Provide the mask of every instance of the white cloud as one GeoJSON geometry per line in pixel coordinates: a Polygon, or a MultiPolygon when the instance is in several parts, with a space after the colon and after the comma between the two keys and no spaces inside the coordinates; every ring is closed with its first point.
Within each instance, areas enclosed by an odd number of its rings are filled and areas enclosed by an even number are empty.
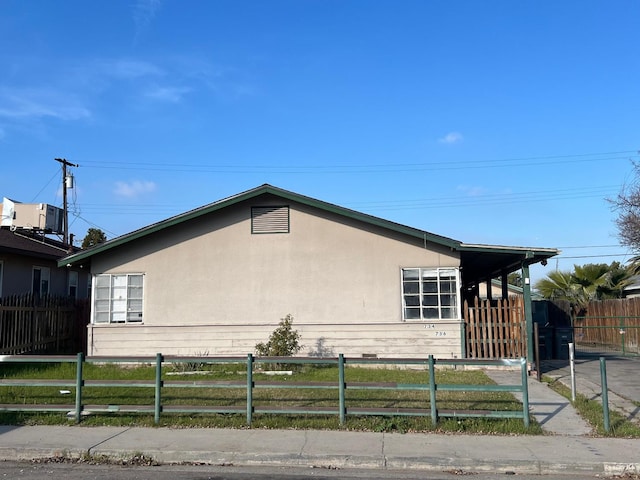
{"type": "Polygon", "coordinates": [[[57,118],[63,120],[76,120],[92,116],[90,111],[79,103],[76,99],[63,93],[45,89],[18,89],[0,88],[0,117],[4,117],[16,119],[27,118],[39,118],[48,117],[57,118]]]}
{"type": "Polygon", "coordinates": [[[463,135],[458,132],[450,132],[443,137],[439,139],[439,143],[452,144],[458,143],[462,141],[463,141],[463,135]]]}
{"type": "Polygon", "coordinates": [[[478,186],[474,186],[458,185],[457,190],[462,192],[470,197],[476,197],[481,196],[487,193],[487,189],[483,187],[478,186]]]}
{"type": "Polygon", "coordinates": [[[129,59],[119,59],[119,60],[104,63],[103,67],[107,73],[115,77],[127,79],[138,78],[148,76],[160,76],[165,74],[165,72],[154,64],[149,62],[129,59]]]}
{"type": "Polygon", "coordinates": [[[150,193],[156,190],[157,186],[154,182],[150,181],[140,181],[136,180],[136,181],[127,182],[121,181],[116,182],[114,193],[119,196],[129,198],[133,198],[143,194],[150,193]]]}
{"type": "Polygon", "coordinates": [[[188,88],[174,87],[154,87],[147,92],[145,96],[152,99],[174,103],[177,103],[181,101],[184,95],[192,90],[188,88]]]}
{"type": "Polygon", "coordinates": [[[133,6],[133,19],[136,27],[135,38],[137,39],[148,27],[156,15],[157,12],[161,6],[161,0],[137,0],[133,6]]]}

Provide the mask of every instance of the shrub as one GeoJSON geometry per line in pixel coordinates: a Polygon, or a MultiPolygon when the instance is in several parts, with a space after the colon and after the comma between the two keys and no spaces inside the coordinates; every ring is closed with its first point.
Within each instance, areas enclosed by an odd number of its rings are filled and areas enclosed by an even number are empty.
{"type": "Polygon", "coordinates": [[[300,337],[300,333],[292,328],[293,318],[292,314],[287,314],[280,322],[278,326],[271,334],[267,343],[259,343],[255,345],[256,354],[260,356],[292,356],[299,352],[304,347],[299,343],[300,337]]]}
{"type": "MultiPolygon", "coordinates": [[[[191,372],[196,372],[201,370],[208,364],[203,361],[199,361],[194,359],[193,361],[179,362],[171,362],[172,369],[176,372],[182,373],[191,372]]],[[[196,352],[194,358],[209,357],[209,350],[202,352],[196,352]]]]}

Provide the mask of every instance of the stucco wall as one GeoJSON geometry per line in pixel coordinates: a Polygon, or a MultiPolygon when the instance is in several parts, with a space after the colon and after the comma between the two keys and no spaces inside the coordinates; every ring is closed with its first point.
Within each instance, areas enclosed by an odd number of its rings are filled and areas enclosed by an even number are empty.
{"type": "Polygon", "coordinates": [[[448,249],[375,227],[290,202],[290,234],[251,234],[250,206],[283,205],[282,199],[264,199],[243,203],[219,213],[177,226],[94,257],[91,273],[145,273],[143,325],[98,325],[90,327],[90,354],[144,353],[171,352],[250,353],[257,341],[265,341],[282,316],[293,314],[295,327],[304,334],[303,343],[311,349],[320,338],[337,353],[356,354],[384,352],[385,356],[434,353],[430,347],[441,352],[441,356],[459,356],[461,349],[459,321],[428,324],[401,321],[401,267],[458,267],[459,259],[448,249]]]}
{"type": "MultiPolygon", "coordinates": [[[[58,268],[56,262],[52,260],[46,260],[33,257],[11,254],[0,254],[0,260],[3,264],[2,273],[2,290],[0,293],[0,298],[12,295],[20,295],[32,292],[33,272],[33,267],[45,267],[50,269],[50,286],[49,293],[53,295],[66,296],[68,292],[68,268],[58,268]]],[[[79,269],[74,269],[79,272],[78,287],[78,299],[87,298],[88,290],[87,282],[90,274],[85,270],[79,269]]]]}

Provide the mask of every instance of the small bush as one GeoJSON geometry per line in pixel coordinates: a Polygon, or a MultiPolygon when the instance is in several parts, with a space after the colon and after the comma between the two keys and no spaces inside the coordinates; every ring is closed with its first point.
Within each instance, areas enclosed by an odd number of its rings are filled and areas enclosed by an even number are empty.
{"type": "Polygon", "coordinates": [[[256,344],[255,349],[257,355],[262,356],[292,356],[299,352],[304,347],[299,343],[300,337],[300,333],[292,328],[293,319],[293,315],[289,314],[280,321],[279,325],[272,333],[269,338],[268,342],[256,344]]]}
{"type": "MultiPolygon", "coordinates": [[[[171,366],[174,371],[181,373],[192,372],[196,372],[202,370],[207,364],[206,362],[200,361],[194,359],[193,361],[181,362],[172,362],[171,366]]],[[[195,358],[209,357],[209,350],[202,352],[196,352],[195,358]]]]}

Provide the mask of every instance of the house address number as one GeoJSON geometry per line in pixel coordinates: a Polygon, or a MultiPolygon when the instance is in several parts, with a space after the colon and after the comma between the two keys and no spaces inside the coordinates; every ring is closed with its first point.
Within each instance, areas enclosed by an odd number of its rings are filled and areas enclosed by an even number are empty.
{"type": "MultiPolygon", "coordinates": [[[[436,337],[443,337],[447,335],[446,331],[436,331],[435,334],[436,337]]],[[[426,324],[425,323],[424,328],[427,329],[431,330],[436,328],[436,325],[434,324],[426,324]]]]}

